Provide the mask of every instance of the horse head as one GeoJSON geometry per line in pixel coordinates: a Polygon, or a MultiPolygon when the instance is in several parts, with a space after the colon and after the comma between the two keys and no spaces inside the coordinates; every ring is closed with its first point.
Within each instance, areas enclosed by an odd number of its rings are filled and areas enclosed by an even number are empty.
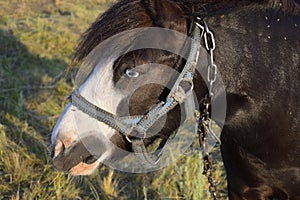
{"type": "MultiPolygon", "coordinates": [[[[114,6],[98,19],[86,33],[77,50],[76,57],[78,61],[86,58],[81,68],[84,79],[80,74],[78,78],[78,93],[92,104],[118,117],[135,116],[142,116],[148,113],[158,104],[165,101],[169,94],[173,84],[183,67],[190,52],[187,47],[191,45],[187,38],[191,27],[179,6],[171,1],[130,1],[114,6]],[[149,44],[143,45],[143,41],[147,41],[149,44]],[[129,10],[135,15],[128,15],[129,10]],[[126,30],[135,29],[132,31],[126,30]]],[[[100,164],[125,156],[118,149],[132,152],[131,137],[125,137],[117,130],[91,117],[69,102],[53,130],[52,137],[54,166],[59,170],[68,171],[74,175],[84,175],[92,173],[100,164]]],[[[142,141],[147,146],[159,138],[165,142],[173,131],[177,130],[182,120],[182,107],[178,105],[153,124],[147,132],[148,136],[142,141]]],[[[194,79],[197,96],[203,97],[207,90],[205,83],[198,71],[194,79]]]]}

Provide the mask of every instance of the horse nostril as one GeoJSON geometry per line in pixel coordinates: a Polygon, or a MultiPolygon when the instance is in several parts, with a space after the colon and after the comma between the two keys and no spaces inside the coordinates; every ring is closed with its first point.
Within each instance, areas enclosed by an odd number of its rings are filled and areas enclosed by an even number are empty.
{"type": "Polygon", "coordinates": [[[58,140],[57,142],[56,140],[56,144],[52,146],[51,155],[51,159],[52,159],[60,154],[61,154],[65,151],[66,147],[64,143],[62,141],[58,140]]]}

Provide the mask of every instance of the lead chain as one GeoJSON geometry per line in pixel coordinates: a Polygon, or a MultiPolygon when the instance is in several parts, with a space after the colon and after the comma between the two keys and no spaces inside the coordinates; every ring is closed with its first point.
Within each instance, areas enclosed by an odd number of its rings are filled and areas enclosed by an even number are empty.
{"type": "Polygon", "coordinates": [[[216,81],[217,77],[217,66],[214,61],[215,40],[214,35],[210,30],[208,26],[204,20],[198,17],[197,18],[201,23],[196,23],[197,26],[203,30],[203,35],[205,47],[209,53],[210,57],[208,64],[208,68],[207,79],[209,88],[209,93],[204,103],[205,111],[199,131],[200,143],[202,143],[204,154],[205,154],[203,158],[204,163],[203,174],[207,176],[208,181],[209,185],[209,191],[214,200],[217,200],[217,189],[212,176],[213,168],[211,159],[206,148],[207,135],[209,131],[212,131],[212,122],[209,115],[209,107],[214,97],[213,86],[216,81]]]}

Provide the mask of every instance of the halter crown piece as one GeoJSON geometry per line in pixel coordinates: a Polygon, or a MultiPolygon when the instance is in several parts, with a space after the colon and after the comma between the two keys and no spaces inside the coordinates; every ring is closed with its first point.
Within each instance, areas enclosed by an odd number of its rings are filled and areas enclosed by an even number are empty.
{"type": "Polygon", "coordinates": [[[163,101],[154,106],[146,115],[119,117],[100,108],[90,102],[82,96],[77,89],[73,91],[69,98],[71,104],[86,114],[95,119],[106,124],[119,132],[132,144],[132,148],[136,155],[143,161],[151,165],[157,165],[161,159],[166,145],[169,142],[167,141],[162,149],[151,154],[147,152],[146,148],[143,141],[147,136],[147,130],[159,119],[179,104],[183,103],[184,106],[189,106],[187,102],[193,102],[193,78],[198,60],[201,45],[200,43],[202,38],[205,33],[205,28],[198,23],[196,23],[193,34],[193,38],[191,43],[189,55],[186,64],[178,77],[166,99],[163,103],[163,101]],[[182,83],[187,82],[189,86],[188,90],[181,87],[182,83]],[[200,27],[203,30],[200,37],[200,27]]]}

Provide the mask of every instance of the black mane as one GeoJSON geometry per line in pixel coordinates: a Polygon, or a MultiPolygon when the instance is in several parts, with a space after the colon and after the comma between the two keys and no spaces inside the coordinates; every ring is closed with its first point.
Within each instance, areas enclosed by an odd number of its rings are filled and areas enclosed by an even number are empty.
{"type": "Polygon", "coordinates": [[[141,0],[125,0],[119,2],[113,6],[100,16],[83,35],[75,53],[74,60],[76,62],[80,61],[86,57],[97,45],[106,39],[112,36],[121,32],[139,27],[145,27],[152,26],[152,23],[145,9],[141,3],[141,0]]]}

